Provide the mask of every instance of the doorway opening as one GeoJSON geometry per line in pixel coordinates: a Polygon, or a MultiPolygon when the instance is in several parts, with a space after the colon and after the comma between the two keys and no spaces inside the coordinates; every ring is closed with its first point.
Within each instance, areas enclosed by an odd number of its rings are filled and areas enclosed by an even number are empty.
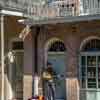
{"type": "Polygon", "coordinates": [[[82,46],[81,44],[81,49],[80,64],[80,83],[81,87],[80,94],[80,100],[99,100],[100,98],[100,39],[97,37],[92,38],[94,37],[91,38],[85,41],[84,40],[82,46]]]}
{"type": "MultiPolygon", "coordinates": [[[[47,62],[51,63],[53,67],[53,68],[56,73],[57,74],[61,75],[66,73],[66,64],[65,66],[66,58],[66,49],[63,41],[57,38],[52,38],[54,39],[50,39],[47,43],[46,48],[45,60],[45,64],[47,64],[47,62]]],[[[61,79],[63,80],[58,80],[59,83],[56,82],[55,85],[56,83],[56,88],[55,90],[56,94],[55,92],[56,96],[56,99],[54,100],[66,100],[66,92],[65,83],[65,79],[61,79]]]]}

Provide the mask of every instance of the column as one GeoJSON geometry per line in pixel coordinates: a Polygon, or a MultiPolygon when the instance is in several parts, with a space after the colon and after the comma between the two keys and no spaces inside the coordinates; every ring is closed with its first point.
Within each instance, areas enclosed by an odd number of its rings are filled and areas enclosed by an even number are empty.
{"type": "Polygon", "coordinates": [[[66,85],[66,96],[67,100],[79,100],[79,87],[78,72],[78,50],[79,42],[77,36],[71,35],[69,36],[68,37],[66,42],[67,50],[67,67],[66,72],[67,70],[66,74],[67,72],[66,85]]]}
{"type": "Polygon", "coordinates": [[[33,60],[34,56],[33,58],[32,56],[34,52],[34,49],[32,45],[33,45],[32,41],[32,37],[30,32],[25,39],[24,42],[24,67],[23,72],[24,70],[23,75],[24,73],[23,78],[23,100],[28,100],[28,98],[32,97],[32,79],[33,81],[32,72],[33,74],[32,70],[33,72],[34,62],[34,58],[33,60]]]}

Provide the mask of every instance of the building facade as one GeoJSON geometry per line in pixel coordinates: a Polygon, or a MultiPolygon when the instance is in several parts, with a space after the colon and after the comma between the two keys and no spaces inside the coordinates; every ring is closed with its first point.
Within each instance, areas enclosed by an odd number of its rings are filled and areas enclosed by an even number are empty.
{"type": "MultiPolygon", "coordinates": [[[[56,91],[56,99],[65,100],[95,100],[93,99],[98,100],[100,99],[99,94],[100,94],[99,83],[100,85],[99,78],[99,53],[100,45],[99,47],[100,37],[99,31],[100,17],[99,12],[100,10],[99,1],[89,0],[79,0],[81,1],[76,1],[78,6],[71,4],[71,8],[76,7],[76,9],[74,15],[71,11],[71,15],[60,16],[61,12],[58,14],[59,16],[54,16],[54,18],[48,17],[48,20],[43,20],[27,22],[27,24],[31,25],[31,31],[27,36],[25,39],[24,43],[25,51],[24,67],[24,71],[26,75],[24,75],[24,84],[29,84],[24,86],[24,99],[25,99],[34,92],[32,89],[32,84],[33,86],[32,80],[34,80],[34,75],[37,68],[38,75],[41,79],[41,73],[46,66],[46,65],[48,61],[53,64],[54,68],[58,74],[63,74],[66,76],[64,80],[60,81],[60,85],[57,86],[56,91]],[[30,86],[30,94],[28,94],[25,91],[29,89],[30,86]],[[36,38],[36,34],[38,34],[37,40],[36,38]]],[[[41,82],[39,85],[39,94],[43,93],[43,88],[41,82]]],[[[64,4],[62,7],[60,2],[60,7],[64,8],[64,4]]],[[[67,6],[69,9],[69,4],[67,6]]]]}
{"type": "MultiPolygon", "coordinates": [[[[25,36],[23,45],[23,41],[18,38],[16,39],[19,35],[15,34],[22,30],[24,26],[20,26],[16,21],[21,18],[13,17],[9,16],[6,20],[6,24],[5,25],[7,33],[5,39],[5,49],[6,47],[5,54],[10,52],[8,51],[12,51],[14,59],[14,62],[7,61],[5,66],[8,66],[5,73],[5,86],[8,88],[5,88],[6,93],[5,100],[14,98],[18,100],[26,100],[31,97],[34,93],[34,76],[37,72],[39,79],[39,90],[38,88],[39,95],[43,94],[43,86],[41,78],[41,74],[43,69],[47,67],[47,62],[51,62],[57,74],[64,74],[65,76],[64,80],[59,80],[59,86],[56,81],[57,86],[56,91],[56,100],[60,99],[61,100],[99,100],[100,98],[100,71],[99,67],[100,51],[100,29],[99,31],[100,23],[100,0],[50,0],[50,2],[46,1],[46,0],[38,5],[31,2],[33,1],[28,2],[25,0],[20,1],[20,0],[15,1],[7,0],[7,2],[1,1],[0,2],[3,8],[25,13],[29,20],[25,24],[30,26],[31,31],[25,36]],[[24,66],[23,63],[23,55],[24,57],[24,66]],[[24,47],[24,52],[23,50],[24,47]]],[[[37,0],[38,2],[41,0],[37,0]]]]}
{"type": "MultiPolygon", "coordinates": [[[[99,60],[99,36],[100,38],[99,31],[99,22],[97,21],[93,21],[87,22],[89,21],[83,21],[85,22],[72,23],[68,23],[58,24],[47,26],[41,27],[41,30],[38,39],[38,70],[39,76],[41,76],[41,72],[44,67],[46,67],[46,62],[48,61],[52,63],[54,67],[58,74],[65,74],[66,76],[63,86],[61,84],[63,90],[61,91],[66,91],[63,94],[65,93],[64,98],[66,97],[67,98],[63,100],[69,99],[67,100],[88,100],[96,98],[99,99],[99,64],[98,66],[99,60]],[[92,62],[94,66],[92,68],[92,62]],[[66,48],[66,49],[62,49],[64,48],[66,48]],[[88,64],[89,62],[89,66],[88,64]]],[[[27,74],[29,69],[30,69],[29,73],[32,73],[32,77],[34,74],[34,57],[30,56],[31,55],[35,56],[34,55],[34,48],[31,46],[35,43],[32,42],[32,36],[28,36],[25,40],[25,48],[27,48],[25,52],[26,55],[25,60],[25,71],[27,74]],[[29,68],[27,70],[27,64],[30,64],[29,68]],[[34,43],[31,45],[26,45],[27,43],[29,44],[34,43]],[[29,62],[27,58],[31,58],[29,60],[29,62]],[[32,71],[33,68],[33,73],[32,71]]],[[[29,87],[27,89],[29,89],[31,83],[27,83],[28,80],[23,79],[25,80],[24,84],[29,84],[29,87]]],[[[32,34],[36,33],[33,30],[32,34]]],[[[41,86],[39,89],[41,90],[41,86]]],[[[27,95],[27,91],[26,94],[24,95],[27,95]]],[[[24,88],[25,89],[26,91],[26,88],[24,88]]]]}

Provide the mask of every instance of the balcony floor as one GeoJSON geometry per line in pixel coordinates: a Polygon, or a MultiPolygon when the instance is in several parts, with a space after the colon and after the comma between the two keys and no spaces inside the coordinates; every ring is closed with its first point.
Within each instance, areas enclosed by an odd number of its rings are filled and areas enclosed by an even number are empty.
{"type": "Polygon", "coordinates": [[[64,23],[77,22],[87,21],[100,20],[100,14],[96,14],[98,15],[90,15],[78,16],[74,16],[62,17],[56,18],[52,18],[48,19],[50,18],[46,19],[48,18],[44,19],[40,19],[36,20],[32,19],[28,19],[24,21],[24,24],[29,25],[37,25],[50,24],[64,23]]]}

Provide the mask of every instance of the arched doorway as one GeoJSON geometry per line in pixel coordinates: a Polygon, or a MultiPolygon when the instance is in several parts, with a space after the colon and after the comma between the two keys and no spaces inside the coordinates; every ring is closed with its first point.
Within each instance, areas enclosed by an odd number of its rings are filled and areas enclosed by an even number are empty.
{"type": "Polygon", "coordinates": [[[81,87],[80,96],[80,100],[100,100],[100,39],[97,37],[91,37],[83,41],[82,46],[81,44],[81,49],[80,64],[80,83],[81,87]]]}
{"type": "MultiPolygon", "coordinates": [[[[45,57],[46,55],[46,64],[47,62],[47,61],[51,63],[53,66],[53,67],[57,74],[64,74],[66,70],[65,62],[66,58],[65,54],[66,50],[65,46],[63,42],[64,41],[59,40],[61,39],[54,38],[50,40],[47,44],[48,44],[46,49],[47,49],[46,53],[45,57]]],[[[65,79],[61,79],[63,80],[58,80],[56,83],[56,100],[66,100],[66,92],[65,83],[65,79]]]]}
{"type": "Polygon", "coordinates": [[[9,88],[9,99],[16,98],[14,99],[22,100],[23,98],[23,67],[24,61],[23,63],[24,52],[23,41],[17,38],[15,38],[11,40],[10,43],[10,52],[8,54],[9,67],[8,68],[8,80],[10,85],[9,88]]]}

